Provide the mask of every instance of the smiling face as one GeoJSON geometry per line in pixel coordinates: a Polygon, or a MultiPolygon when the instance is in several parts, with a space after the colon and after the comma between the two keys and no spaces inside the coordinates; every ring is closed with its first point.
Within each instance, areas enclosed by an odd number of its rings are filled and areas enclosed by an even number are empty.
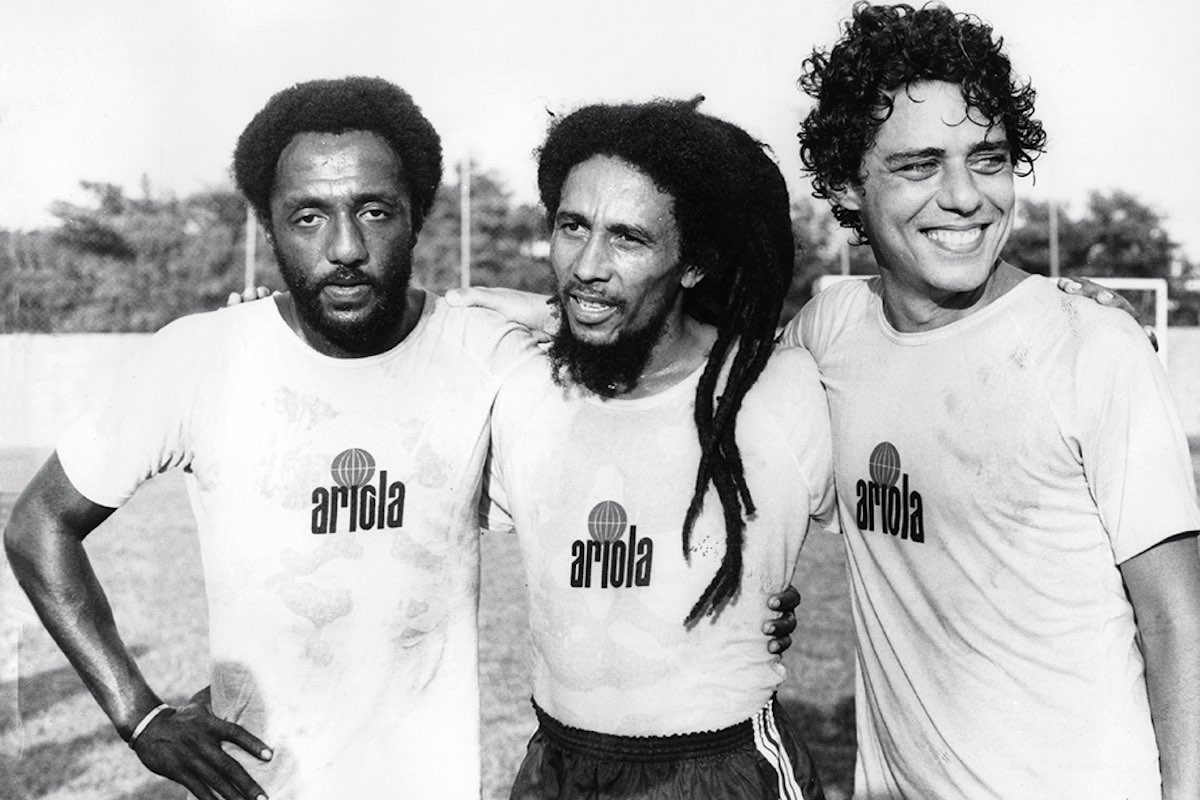
{"type": "Polygon", "coordinates": [[[939,308],[970,309],[985,295],[1012,225],[1015,198],[1012,162],[1004,128],[981,117],[977,110],[969,110],[957,85],[944,82],[918,82],[895,91],[893,113],[878,129],[876,141],[863,157],[860,183],[849,187],[842,198],[843,206],[861,212],[864,227],[881,270],[890,315],[910,311],[922,319],[939,308]]]}
{"type": "Polygon", "coordinates": [[[380,136],[363,130],[340,134],[304,133],[296,135],[280,155],[271,197],[271,239],[284,278],[292,295],[302,336],[318,351],[339,357],[368,355],[383,352],[398,343],[406,332],[406,292],[411,271],[411,251],[415,240],[411,226],[410,199],[398,156],[380,136]]]}

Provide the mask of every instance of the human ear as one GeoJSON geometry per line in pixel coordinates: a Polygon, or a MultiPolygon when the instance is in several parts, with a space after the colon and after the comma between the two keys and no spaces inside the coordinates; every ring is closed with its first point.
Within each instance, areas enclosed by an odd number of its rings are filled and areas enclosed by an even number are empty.
{"type": "Polygon", "coordinates": [[[683,273],[680,278],[680,283],[684,289],[690,289],[696,286],[704,277],[704,271],[698,267],[690,266],[686,266],[683,273]]]}
{"type": "Polygon", "coordinates": [[[859,184],[852,183],[831,191],[832,197],[837,204],[843,208],[853,211],[861,211],[865,199],[863,187],[859,184]]]}

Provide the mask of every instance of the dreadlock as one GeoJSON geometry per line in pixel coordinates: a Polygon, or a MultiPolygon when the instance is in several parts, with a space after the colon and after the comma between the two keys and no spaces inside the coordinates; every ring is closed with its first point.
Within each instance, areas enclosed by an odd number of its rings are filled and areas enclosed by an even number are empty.
{"type": "Polygon", "coordinates": [[[756,513],[736,438],[736,419],[745,396],[763,370],[772,351],[784,297],[791,282],[795,249],[786,186],[777,166],[764,151],[764,146],[738,127],[697,111],[702,96],[689,101],[659,100],[636,104],[586,106],[556,121],[539,153],[538,186],[548,219],[554,220],[568,173],[576,165],[596,155],[614,156],[637,168],[673,199],[673,213],[680,233],[682,262],[699,269],[704,278],[684,295],[684,313],[717,329],[717,336],[697,386],[693,411],[701,452],[693,493],[681,528],[684,557],[689,557],[691,536],[710,485],[716,490],[724,514],[726,548],[718,571],[684,620],[689,629],[705,616],[715,617],[740,591],[746,518],[756,513]]]}

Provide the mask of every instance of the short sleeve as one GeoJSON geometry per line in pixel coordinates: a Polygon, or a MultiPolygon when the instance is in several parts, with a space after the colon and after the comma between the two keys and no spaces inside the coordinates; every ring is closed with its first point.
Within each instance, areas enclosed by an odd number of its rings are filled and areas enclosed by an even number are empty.
{"type": "Polygon", "coordinates": [[[1195,484],[1186,440],[1164,370],[1142,333],[1131,320],[1118,318],[1089,332],[1081,351],[1076,391],[1080,408],[1080,448],[1085,473],[1118,564],[1178,533],[1200,529],[1200,512],[1197,508],[1195,484]]]}
{"type": "Polygon", "coordinates": [[[805,367],[796,392],[796,403],[804,411],[797,422],[797,453],[809,485],[811,500],[810,530],[840,533],[840,525],[836,500],[831,421],[826,394],[820,382],[819,373],[811,355],[797,350],[793,357],[803,356],[805,367]]]}
{"type": "Polygon", "coordinates": [[[773,414],[779,421],[809,492],[809,530],[840,531],[837,511],[833,465],[831,421],[826,397],[813,356],[802,348],[784,346],[782,342],[773,356],[773,367],[787,379],[774,384],[770,401],[773,407],[773,414]]]}
{"type": "Polygon", "coordinates": [[[784,328],[779,339],[781,345],[793,347],[803,347],[812,353],[818,364],[841,333],[871,309],[873,296],[878,292],[878,279],[863,279],[838,282],[814,296],[784,328]]]}
{"type": "Polygon", "coordinates": [[[172,468],[189,465],[191,454],[187,445],[188,418],[196,398],[196,376],[199,362],[214,344],[200,334],[206,327],[197,316],[173,322],[143,343],[116,376],[111,393],[65,431],[57,444],[57,454],[68,478],[80,493],[97,504],[116,509],[125,503],[143,481],[172,468]]]}
{"type": "Polygon", "coordinates": [[[480,526],[485,530],[501,532],[512,532],[515,528],[511,515],[501,469],[496,456],[497,451],[494,444],[488,456],[484,479],[484,489],[481,495],[480,526]]]}

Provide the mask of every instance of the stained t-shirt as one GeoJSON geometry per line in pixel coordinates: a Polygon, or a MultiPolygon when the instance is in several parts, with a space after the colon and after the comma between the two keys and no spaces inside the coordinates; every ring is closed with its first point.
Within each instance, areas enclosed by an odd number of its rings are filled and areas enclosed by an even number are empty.
{"type": "Polygon", "coordinates": [[[783,340],[807,345],[820,366],[832,413],[837,484],[858,644],[856,797],[864,798],[1155,798],[1159,796],[1157,753],[1133,615],[1117,565],[1175,534],[1200,527],[1188,451],[1162,368],[1138,327],[1126,314],[1062,292],[1042,277],[1029,277],[985,308],[943,327],[922,333],[898,333],[884,316],[878,280],[842,282],[819,294],[786,329],[783,340]]]}
{"type": "Polygon", "coordinates": [[[478,534],[476,511],[488,441],[487,420],[502,376],[532,354],[528,335],[487,311],[451,308],[429,295],[417,326],[400,344],[385,353],[355,360],[326,357],[306,346],[284,322],[274,302],[260,302],[181,319],[156,334],[123,373],[113,396],[63,436],[57,451],[68,476],[80,493],[103,506],[120,507],[145,479],[173,467],[183,468],[199,534],[208,603],[214,713],[241,724],[274,749],[274,760],[264,765],[245,755],[238,758],[274,800],[344,797],[473,797],[479,794],[477,647],[478,534]]]}
{"type": "MultiPolygon", "coordinates": [[[[736,423],[736,436],[757,513],[747,517],[740,596],[715,619],[703,618],[689,631],[683,621],[716,572],[726,548],[722,505],[711,486],[684,556],[681,532],[701,456],[692,410],[700,371],[662,392],[642,398],[605,400],[554,384],[544,360],[524,365],[500,390],[493,420],[492,499],[510,515],[520,540],[530,598],[535,700],[553,717],[577,728],[622,735],[665,735],[723,728],[751,717],[767,701],[786,673],[777,656],[769,654],[760,626],[769,615],[765,598],[787,586],[809,527],[834,524],[829,421],[824,397],[811,356],[799,349],[777,350],[745,399],[736,423]]],[[[503,525],[504,515],[495,513],[491,525],[503,525]]]]}

